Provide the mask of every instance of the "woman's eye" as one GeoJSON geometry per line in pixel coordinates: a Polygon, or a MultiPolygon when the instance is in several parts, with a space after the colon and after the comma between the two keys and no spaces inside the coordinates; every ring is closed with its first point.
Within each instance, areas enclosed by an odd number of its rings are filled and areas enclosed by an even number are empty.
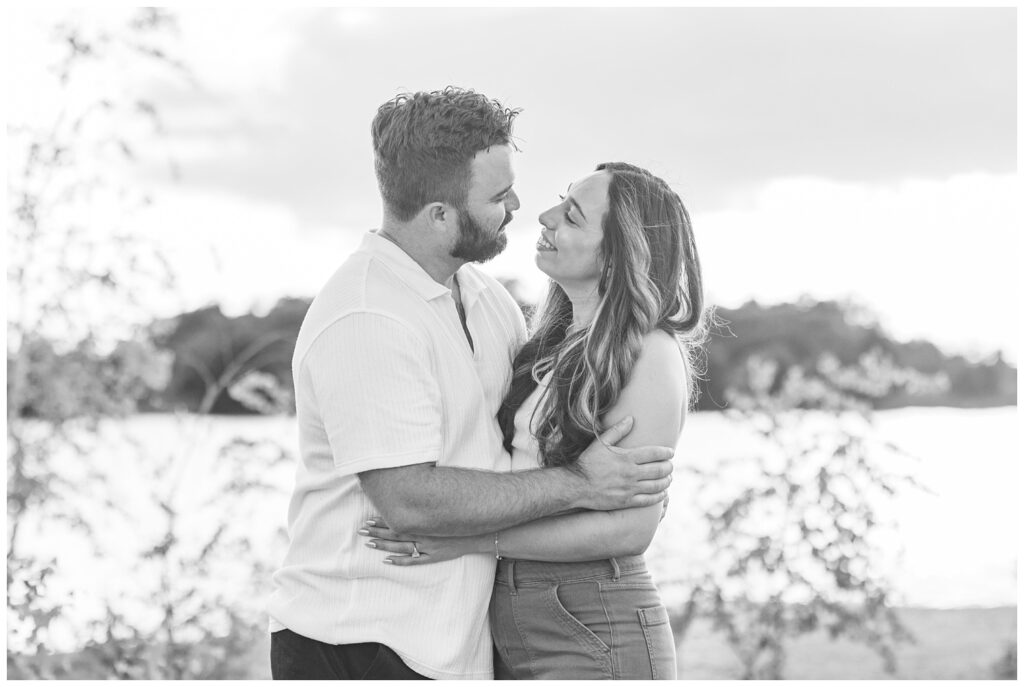
{"type": "MultiPolygon", "coordinates": [[[[564,215],[565,220],[576,227],[576,222],[574,222],[570,216],[568,210],[564,215]]],[[[559,199],[564,202],[566,198],[564,195],[558,195],[559,199]]]]}

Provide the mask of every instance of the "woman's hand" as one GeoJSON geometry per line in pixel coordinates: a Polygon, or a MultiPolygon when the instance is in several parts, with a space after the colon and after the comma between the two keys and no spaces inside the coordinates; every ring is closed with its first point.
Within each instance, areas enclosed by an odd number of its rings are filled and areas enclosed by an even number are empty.
{"type": "Polygon", "coordinates": [[[366,526],[358,531],[358,535],[369,538],[365,546],[392,554],[384,558],[384,563],[402,566],[421,565],[455,559],[467,554],[488,552],[484,545],[486,541],[490,541],[489,535],[483,535],[463,537],[439,537],[413,534],[401,535],[390,529],[380,516],[367,521],[366,526]]]}

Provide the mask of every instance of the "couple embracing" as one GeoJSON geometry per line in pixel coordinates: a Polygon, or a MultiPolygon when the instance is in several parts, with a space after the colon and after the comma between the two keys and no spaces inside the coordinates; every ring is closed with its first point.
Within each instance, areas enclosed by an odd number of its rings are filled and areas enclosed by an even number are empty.
{"type": "Polygon", "coordinates": [[[404,94],[380,106],[372,125],[376,173],[383,201],[383,222],[340,267],[312,303],[299,332],[293,362],[301,457],[288,514],[290,545],[269,604],[272,672],[277,679],[673,679],[676,660],[669,620],[642,557],[662,517],[673,454],[694,388],[692,360],[705,322],[700,267],[689,218],[679,197],[663,180],[634,165],[605,162],[570,187],[541,217],[535,264],[552,282],[529,334],[522,313],[504,287],[472,264],[492,259],[506,246],[505,228],[520,205],[514,189],[512,126],[518,112],[473,91],[449,87],[443,91],[404,94]]]}

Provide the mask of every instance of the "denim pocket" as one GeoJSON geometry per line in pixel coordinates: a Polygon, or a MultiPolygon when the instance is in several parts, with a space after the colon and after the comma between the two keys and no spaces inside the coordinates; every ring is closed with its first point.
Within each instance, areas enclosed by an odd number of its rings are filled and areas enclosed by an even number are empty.
{"type": "Polygon", "coordinates": [[[603,657],[610,653],[609,643],[598,636],[598,631],[610,639],[607,617],[599,587],[596,583],[564,583],[551,587],[546,593],[550,610],[561,624],[589,650],[597,656],[603,657]]]}
{"type": "Polygon", "coordinates": [[[637,611],[647,647],[653,679],[676,679],[676,665],[675,644],[667,609],[663,604],[655,607],[641,609],[637,611]]]}
{"type": "Polygon", "coordinates": [[[521,652],[514,644],[508,653],[510,669],[516,678],[527,676],[532,679],[551,680],[604,680],[613,678],[612,657],[607,645],[592,630],[585,621],[594,618],[599,613],[604,617],[599,594],[592,583],[590,590],[571,583],[561,590],[566,595],[560,600],[558,586],[520,587],[512,602],[513,616],[521,642],[521,652]],[[596,598],[598,606],[594,609],[593,602],[596,598]]]}

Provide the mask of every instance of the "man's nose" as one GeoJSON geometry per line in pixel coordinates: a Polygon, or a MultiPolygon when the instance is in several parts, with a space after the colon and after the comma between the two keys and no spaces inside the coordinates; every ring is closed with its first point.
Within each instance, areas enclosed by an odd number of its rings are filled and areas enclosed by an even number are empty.
{"type": "Polygon", "coordinates": [[[510,193],[507,199],[506,206],[506,212],[514,212],[520,208],[520,199],[513,189],[510,193]]]}

